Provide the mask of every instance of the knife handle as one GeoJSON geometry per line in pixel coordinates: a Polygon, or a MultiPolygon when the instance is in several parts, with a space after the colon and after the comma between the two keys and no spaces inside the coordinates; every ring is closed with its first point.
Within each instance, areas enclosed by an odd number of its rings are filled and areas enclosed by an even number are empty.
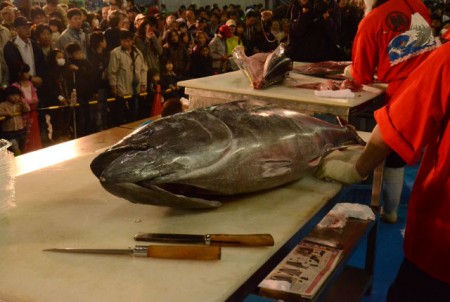
{"type": "Polygon", "coordinates": [[[220,260],[221,256],[221,248],[218,246],[198,246],[180,245],[176,246],[162,245],[150,245],[146,247],[147,249],[147,257],[163,258],[170,259],[179,259],[202,260],[220,260]]]}
{"type": "Polygon", "coordinates": [[[207,240],[211,246],[274,246],[274,240],[271,234],[247,234],[243,235],[221,234],[211,234],[207,240]]]}

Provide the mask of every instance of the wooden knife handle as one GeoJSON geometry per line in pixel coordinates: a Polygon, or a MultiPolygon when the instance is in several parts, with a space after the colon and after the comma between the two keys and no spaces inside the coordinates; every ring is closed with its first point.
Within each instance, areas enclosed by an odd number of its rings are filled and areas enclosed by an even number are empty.
{"type": "Polygon", "coordinates": [[[274,246],[274,241],[272,235],[268,234],[248,234],[242,235],[220,234],[210,234],[210,245],[215,246],[213,245],[224,246],[274,246]]]}
{"type": "Polygon", "coordinates": [[[174,246],[166,245],[149,245],[147,251],[147,256],[150,257],[160,258],[175,259],[205,260],[220,260],[221,256],[221,248],[218,246],[196,246],[180,245],[174,246]]]}

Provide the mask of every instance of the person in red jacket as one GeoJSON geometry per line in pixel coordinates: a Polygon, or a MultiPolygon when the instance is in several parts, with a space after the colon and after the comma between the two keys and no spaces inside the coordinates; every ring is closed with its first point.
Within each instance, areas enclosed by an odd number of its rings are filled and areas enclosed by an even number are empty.
{"type": "Polygon", "coordinates": [[[449,121],[450,113],[450,55],[450,43],[446,43],[431,54],[408,78],[398,90],[389,104],[375,112],[375,117],[378,124],[375,128],[367,145],[355,164],[335,158],[334,160],[325,160],[318,173],[319,177],[333,179],[345,183],[354,183],[359,181],[384,160],[387,155],[393,151],[397,153],[409,164],[416,163],[423,156],[416,180],[410,196],[404,241],[404,260],[388,294],[388,301],[450,301],[450,125],[449,121]]]}
{"type": "MultiPolygon", "coordinates": [[[[376,80],[388,84],[385,102],[389,103],[392,96],[406,78],[429,54],[435,47],[435,42],[430,25],[431,19],[428,10],[421,0],[369,0],[367,2],[374,2],[373,9],[361,20],[354,42],[352,52],[352,64],[347,72],[358,84],[369,84],[376,80]]],[[[397,211],[403,186],[404,170],[405,163],[394,153],[387,158],[384,174],[385,184],[383,214],[383,220],[392,223],[397,222],[397,211]]],[[[370,3],[365,4],[370,7],[370,3]]]]}

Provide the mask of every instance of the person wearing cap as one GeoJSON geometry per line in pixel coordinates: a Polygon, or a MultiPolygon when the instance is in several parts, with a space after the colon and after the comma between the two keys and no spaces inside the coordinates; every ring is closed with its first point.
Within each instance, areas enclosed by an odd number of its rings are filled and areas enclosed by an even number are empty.
{"type": "Polygon", "coordinates": [[[6,102],[0,102],[0,116],[8,117],[3,121],[1,123],[1,138],[9,140],[12,144],[12,150],[15,155],[20,155],[23,149],[25,142],[26,131],[22,113],[30,112],[31,108],[22,98],[20,89],[11,85],[5,90],[6,98],[6,102]]]}
{"type": "Polygon", "coordinates": [[[226,41],[226,39],[232,37],[232,33],[230,27],[225,24],[220,27],[218,33],[214,37],[209,44],[210,51],[210,55],[213,60],[213,68],[216,73],[222,73],[227,71],[228,59],[226,41]]]}
{"type": "Polygon", "coordinates": [[[208,38],[208,42],[212,37],[213,36],[209,36],[205,31],[207,26],[207,19],[203,17],[198,17],[195,24],[195,27],[188,30],[189,33],[191,37],[195,37],[197,32],[199,31],[201,32],[205,32],[205,34],[207,34],[208,38]]]}
{"type": "Polygon", "coordinates": [[[31,27],[32,23],[22,16],[18,16],[14,21],[14,26],[17,36],[13,41],[9,41],[5,44],[4,51],[4,55],[5,61],[8,67],[9,75],[9,82],[12,83],[19,81],[19,72],[24,63],[30,65],[30,72],[31,80],[36,87],[39,87],[42,83],[42,77],[45,67],[45,57],[41,49],[34,40],[30,39],[31,33],[31,27]]]}
{"type": "MultiPolygon", "coordinates": [[[[226,24],[230,29],[232,36],[228,38],[227,37],[226,42],[227,54],[229,58],[232,57],[233,51],[237,45],[243,46],[243,43],[241,39],[237,34],[236,36],[236,22],[234,19],[231,19],[227,20],[226,24]]],[[[238,66],[235,64],[233,60],[229,60],[231,70],[237,70],[238,66]]]]}

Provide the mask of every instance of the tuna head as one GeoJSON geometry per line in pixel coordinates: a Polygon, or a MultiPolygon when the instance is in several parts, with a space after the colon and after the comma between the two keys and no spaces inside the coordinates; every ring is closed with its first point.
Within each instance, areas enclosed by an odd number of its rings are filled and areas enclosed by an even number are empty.
{"type": "Polygon", "coordinates": [[[196,174],[200,174],[218,160],[229,146],[230,138],[229,130],[218,120],[211,115],[198,115],[194,113],[189,116],[173,116],[169,119],[162,119],[137,130],[95,158],[91,164],[91,170],[99,179],[103,187],[113,194],[133,202],[138,203],[161,205],[184,208],[205,208],[221,206],[221,202],[206,200],[201,198],[187,197],[176,191],[169,192],[165,189],[178,183],[183,179],[196,174]],[[207,129],[204,125],[208,125],[207,129]]]}

